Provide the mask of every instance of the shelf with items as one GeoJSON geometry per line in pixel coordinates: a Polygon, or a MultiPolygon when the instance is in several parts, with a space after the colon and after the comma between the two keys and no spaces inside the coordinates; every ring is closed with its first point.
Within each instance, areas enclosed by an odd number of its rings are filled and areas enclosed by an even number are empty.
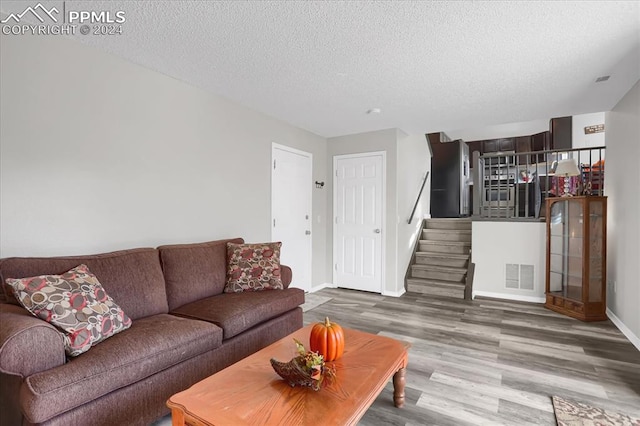
{"type": "Polygon", "coordinates": [[[604,159],[600,159],[592,164],[590,163],[580,165],[582,183],[583,187],[583,192],[589,195],[602,195],[604,187],[604,178],[605,172],[604,168],[605,164],[604,159]]]}
{"type": "Polygon", "coordinates": [[[546,200],[547,224],[547,252],[546,297],[545,307],[549,309],[586,321],[606,320],[606,197],[592,196],[576,196],[551,198],[546,200]]]}

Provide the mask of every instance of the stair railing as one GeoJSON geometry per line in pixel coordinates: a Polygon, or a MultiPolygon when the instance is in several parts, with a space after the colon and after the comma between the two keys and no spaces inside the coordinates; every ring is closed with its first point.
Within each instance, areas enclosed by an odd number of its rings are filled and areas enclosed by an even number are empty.
{"type": "Polygon", "coordinates": [[[413,219],[419,202],[425,186],[427,179],[429,175],[429,171],[426,172],[426,173],[415,202],[415,203],[410,216],[407,222],[410,225],[413,219]]]}

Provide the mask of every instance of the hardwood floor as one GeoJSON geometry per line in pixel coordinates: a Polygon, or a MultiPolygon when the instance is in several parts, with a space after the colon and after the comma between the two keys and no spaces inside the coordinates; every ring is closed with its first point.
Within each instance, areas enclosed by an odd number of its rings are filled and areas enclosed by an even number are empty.
{"type": "Polygon", "coordinates": [[[400,410],[393,406],[391,382],[361,420],[360,425],[556,425],[551,398],[556,395],[605,409],[640,417],[640,353],[610,321],[586,323],[552,312],[537,304],[481,299],[469,301],[412,293],[397,298],[341,289],[326,289],[313,294],[333,299],[304,313],[304,324],[321,321],[327,316],[344,326],[411,342],[406,380],[406,406],[400,410]]]}

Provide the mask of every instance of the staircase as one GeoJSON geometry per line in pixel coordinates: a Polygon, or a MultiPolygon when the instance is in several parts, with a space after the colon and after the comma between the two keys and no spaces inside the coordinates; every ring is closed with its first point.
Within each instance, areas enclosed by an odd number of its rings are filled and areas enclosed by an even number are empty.
{"type": "Polygon", "coordinates": [[[417,247],[407,280],[407,291],[426,294],[464,299],[468,265],[470,260],[471,238],[471,219],[425,219],[422,235],[417,247]]]}

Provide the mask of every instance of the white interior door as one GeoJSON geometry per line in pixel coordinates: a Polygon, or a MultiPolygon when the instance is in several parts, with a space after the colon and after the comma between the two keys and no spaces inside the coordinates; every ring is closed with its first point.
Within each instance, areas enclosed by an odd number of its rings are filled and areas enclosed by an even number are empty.
{"type": "Polygon", "coordinates": [[[273,143],[272,150],[272,241],[282,241],[281,263],[292,268],[293,276],[291,287],[296,287],[307,291],[311,291],[311,270],[312,248],[311,221],[312,209],[312,154],[273,143]]]}
{"type": "Polygon", "coordinates": [[[384,177],[385,157],[384,153],[369,153],[334,157],[334,282],[339,287],[382,293],[383,281],[383,245],[384,177]]]}

